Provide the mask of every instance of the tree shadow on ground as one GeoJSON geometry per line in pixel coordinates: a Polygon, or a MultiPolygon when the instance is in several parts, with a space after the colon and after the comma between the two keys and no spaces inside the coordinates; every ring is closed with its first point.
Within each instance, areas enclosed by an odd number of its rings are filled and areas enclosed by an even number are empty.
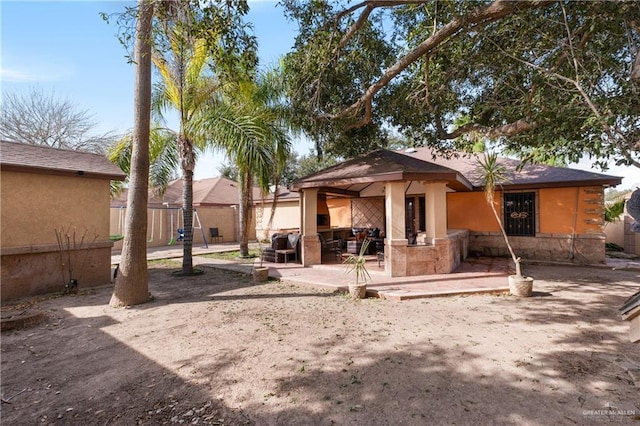
{"type": "Polygon", "coordinates": [[[169,424],[181,420],[189,423],[197,419],[200,424],[217,424],[224,419],[225,424],[250,424],[249,418],[239,410],[228,408],[223,402],[216,400],[204,389],[140,353],[128,344],[111,336],[108,330],[119,323],[111,316],[78,317],[65,310],[57,310],[44,326],[4,333],[2,337],[2,398],[14,397],[7,403],[2,403],[2,424],[76,424],[80,425],[131,424],[169,424]]]}

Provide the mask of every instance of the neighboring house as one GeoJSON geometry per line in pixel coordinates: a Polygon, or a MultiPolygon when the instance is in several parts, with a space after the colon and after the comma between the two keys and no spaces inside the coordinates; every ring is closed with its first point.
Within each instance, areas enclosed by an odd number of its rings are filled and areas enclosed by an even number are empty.
{"type": "MultiPolygon", "coordinates": [[[[274,223],[295,223],[301,228],[303,253],[302,262],[306,265],[321,263],[319,232],[327,237],[349,236],[347,227],[381,228],[385,234],[385,270],[389,276],[404,276],[438,272],[451,272],[469,252],[504,256],[508,253],[498,225],[484,198],[482,174],[476,158],[434,158],[432,150],[421,148],[399,152],[379,150],[328,168],[294,182],[291,189],[300,193],[299,209],[295,213],[290,207],[287,211],[288,221],[277,214],[274,223]],[[328,217],[319,210],[327,203],[328,217]]],[[[507,233],[517,254],[525,259],[601,263],[605,260],[603,223],[604,187],[619,185],[621,177],[567,168],[530,164],[518,171],[519,160],[499,159],[508,170],[510,180],[499,187],[496,195],[507,233]]]]}
{"type": "MultiPolygon", "coordinates": [[[[238,187],[236,182],[221,177],[193,181],[193,206],[198,215],[194,214],[194,244],[199,245],[204,244],[203,235],[207,242],[228,242],[237,241],[239,236],[239,219],[238,215],[239,193],[238,187]],[[220,238],[211,238],[209,228],[217,228],[220,238]]],[[[148,204],[148,222],[147,243],[148,247],[157,247],[171,245],[180,243],[177,230],[183,228],[182,203],[182,179],[171,181],[162,197],[156,196],[150,190],[148,204]]],[[[124,219],[126,211],[127,197],[126,189],[111,201],[111,234],[124,235],[124,219]]],[[[255,238],[255,227],[252,221],[250,228],[250,240],[255,238]]],[[[114,248],[121,249],[122,242],[117,242],[114,248]]]]}
{"type": "Polygon", "coordinates": [[[102,155],[1,141],[0,146],[0,157],[1,235],[0,240],[1,262],[1,297],[3,301],[32,295],[64,290],[69,281],[68,270],[70,258],[74,277],[80,288],[108,284],[110,280],[111,251],[112,243],[109,238],[109,224],[110,180],[124,180],[125,174],[102,155]],[[57,234],[62,237],[62,251],[57,234]]]}
{"type": "MultiPolygon", "coordinates": [[[[640,255],[640,233],[633,232],[630,225],[634,222],[634,218],[629,213],[626,203],[623,215],[616,221],[606,224],[604,229],[606,236],[606,241],[609,243],[613,243],[623,248],[625,253],[634,255],[640,255]]],[[[629,193],[625,195],[625,200],[628,202],[632,194],[630,191],[629,193]]]]}

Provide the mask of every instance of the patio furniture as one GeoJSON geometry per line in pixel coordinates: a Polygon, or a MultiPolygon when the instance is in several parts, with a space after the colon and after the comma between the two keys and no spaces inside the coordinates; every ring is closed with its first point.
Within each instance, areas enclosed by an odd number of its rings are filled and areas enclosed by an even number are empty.
{"type": "Polygon", "coordinates": [[[219,234],[219,230],[216,226],[216,228],[209,228],[210,237],[212,242],[217,242],[217,241],[219,238],[222,242],[223,240],[223,236],[219,234]]]}
{"type": "Polygon", "coordinates": [[[342,259],[342,240],[340,239],[327,240],[322,234],[318,234],[321,244],[321,254],[330,253],[335,255],[337,259],[342,259]]]}
{"type": "Polygon", "coordinates": [[[298,259],[297,252],[297,248],[299,237],[299,235],[295,234],[287,234],[287,248],[283,249],[275,249],[276,259],[280,253],[284,258],[284,263],[287,264],[289,255],[292,254],[294,255],[294,259],[297,263],[298,259]]]}
{"type": "Polygon", "coordinates": [[[271,240],[271,247],[262,249],[262,260],[267,262],[280,263],[284,262],[286,264],[288,261],[289,256],[293,254],[296,261],[298,260],[298,249],[299,235],[295,234],[273,234],[271,240]]]}
{"type": "MultiPolygon", "coordinates": [[[[379,239],[371,238],[367,237],[367,240],[369,240],[369,244],[367,248],[367,252],[364,254],[375,254],[379,249],[379,240],[382,242],[382,247],[384,247],[384,239],[379,239]]],[[[347,253],[356,254],[360,253],[361,248],[364,241],[347,241],[347,253]]]]}

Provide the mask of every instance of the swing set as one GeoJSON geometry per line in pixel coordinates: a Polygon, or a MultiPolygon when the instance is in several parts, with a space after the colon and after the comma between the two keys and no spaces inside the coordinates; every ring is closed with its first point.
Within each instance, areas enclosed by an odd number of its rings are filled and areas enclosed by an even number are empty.
{"type": "MultiPolygon", "coordinates": [[[[163,223],[164,212],[168,210],[170,217],[170,230],[177,230],[175,234],[171,231],[171,235],[167,245],[174,245],[180,241],[184,241],[184,216],[182,207],[169,207],[168,203],[164,203],[165,208],[150,208],[151,212],[151,231],[147,243],[152,243],[154,240],[156,226],[156,213],[158,213],[159,227],[159,232],[158,239],[162,241],[164,228],[163,223]]],[[[207,240],[199,217],[196,209],[194,207],[193,214],[193,230],[199,229],[206,249],[208,247],[207,240]]],[[[125,221],[125,207],[120,207],[118,219],[118,227],[121,235],[124,235],[125,221]]]]}

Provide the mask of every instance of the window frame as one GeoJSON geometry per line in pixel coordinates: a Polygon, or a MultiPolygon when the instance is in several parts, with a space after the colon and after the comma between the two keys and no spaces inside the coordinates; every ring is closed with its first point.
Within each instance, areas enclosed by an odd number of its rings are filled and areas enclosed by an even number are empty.
{"type": "Polygon", "coordinates": [[[538,191],[532,190],[523,190],[519,191],[505,191],[502,195],[502,218],[505,232],[508,236],[519,237],[536,237],[539,231],[539,200],[538,191]],[[509,210],[506,205],[510,202],[516,202],[525,203],[530,200],[533,204],[533,206],[525,211],[517,212],[521,214],[525,212],[526,216],[525,219],[531,222],[528,227],[532,230],[525,232],[521,231],[524,226],[515,226],[512,221],[519,219],[517,218],[506,217],[509,210]],[[519,196],[522,200],[514,200],[512,199],[519,196]],[[522,198],[529,196],[528,200],[522,198]]]}

